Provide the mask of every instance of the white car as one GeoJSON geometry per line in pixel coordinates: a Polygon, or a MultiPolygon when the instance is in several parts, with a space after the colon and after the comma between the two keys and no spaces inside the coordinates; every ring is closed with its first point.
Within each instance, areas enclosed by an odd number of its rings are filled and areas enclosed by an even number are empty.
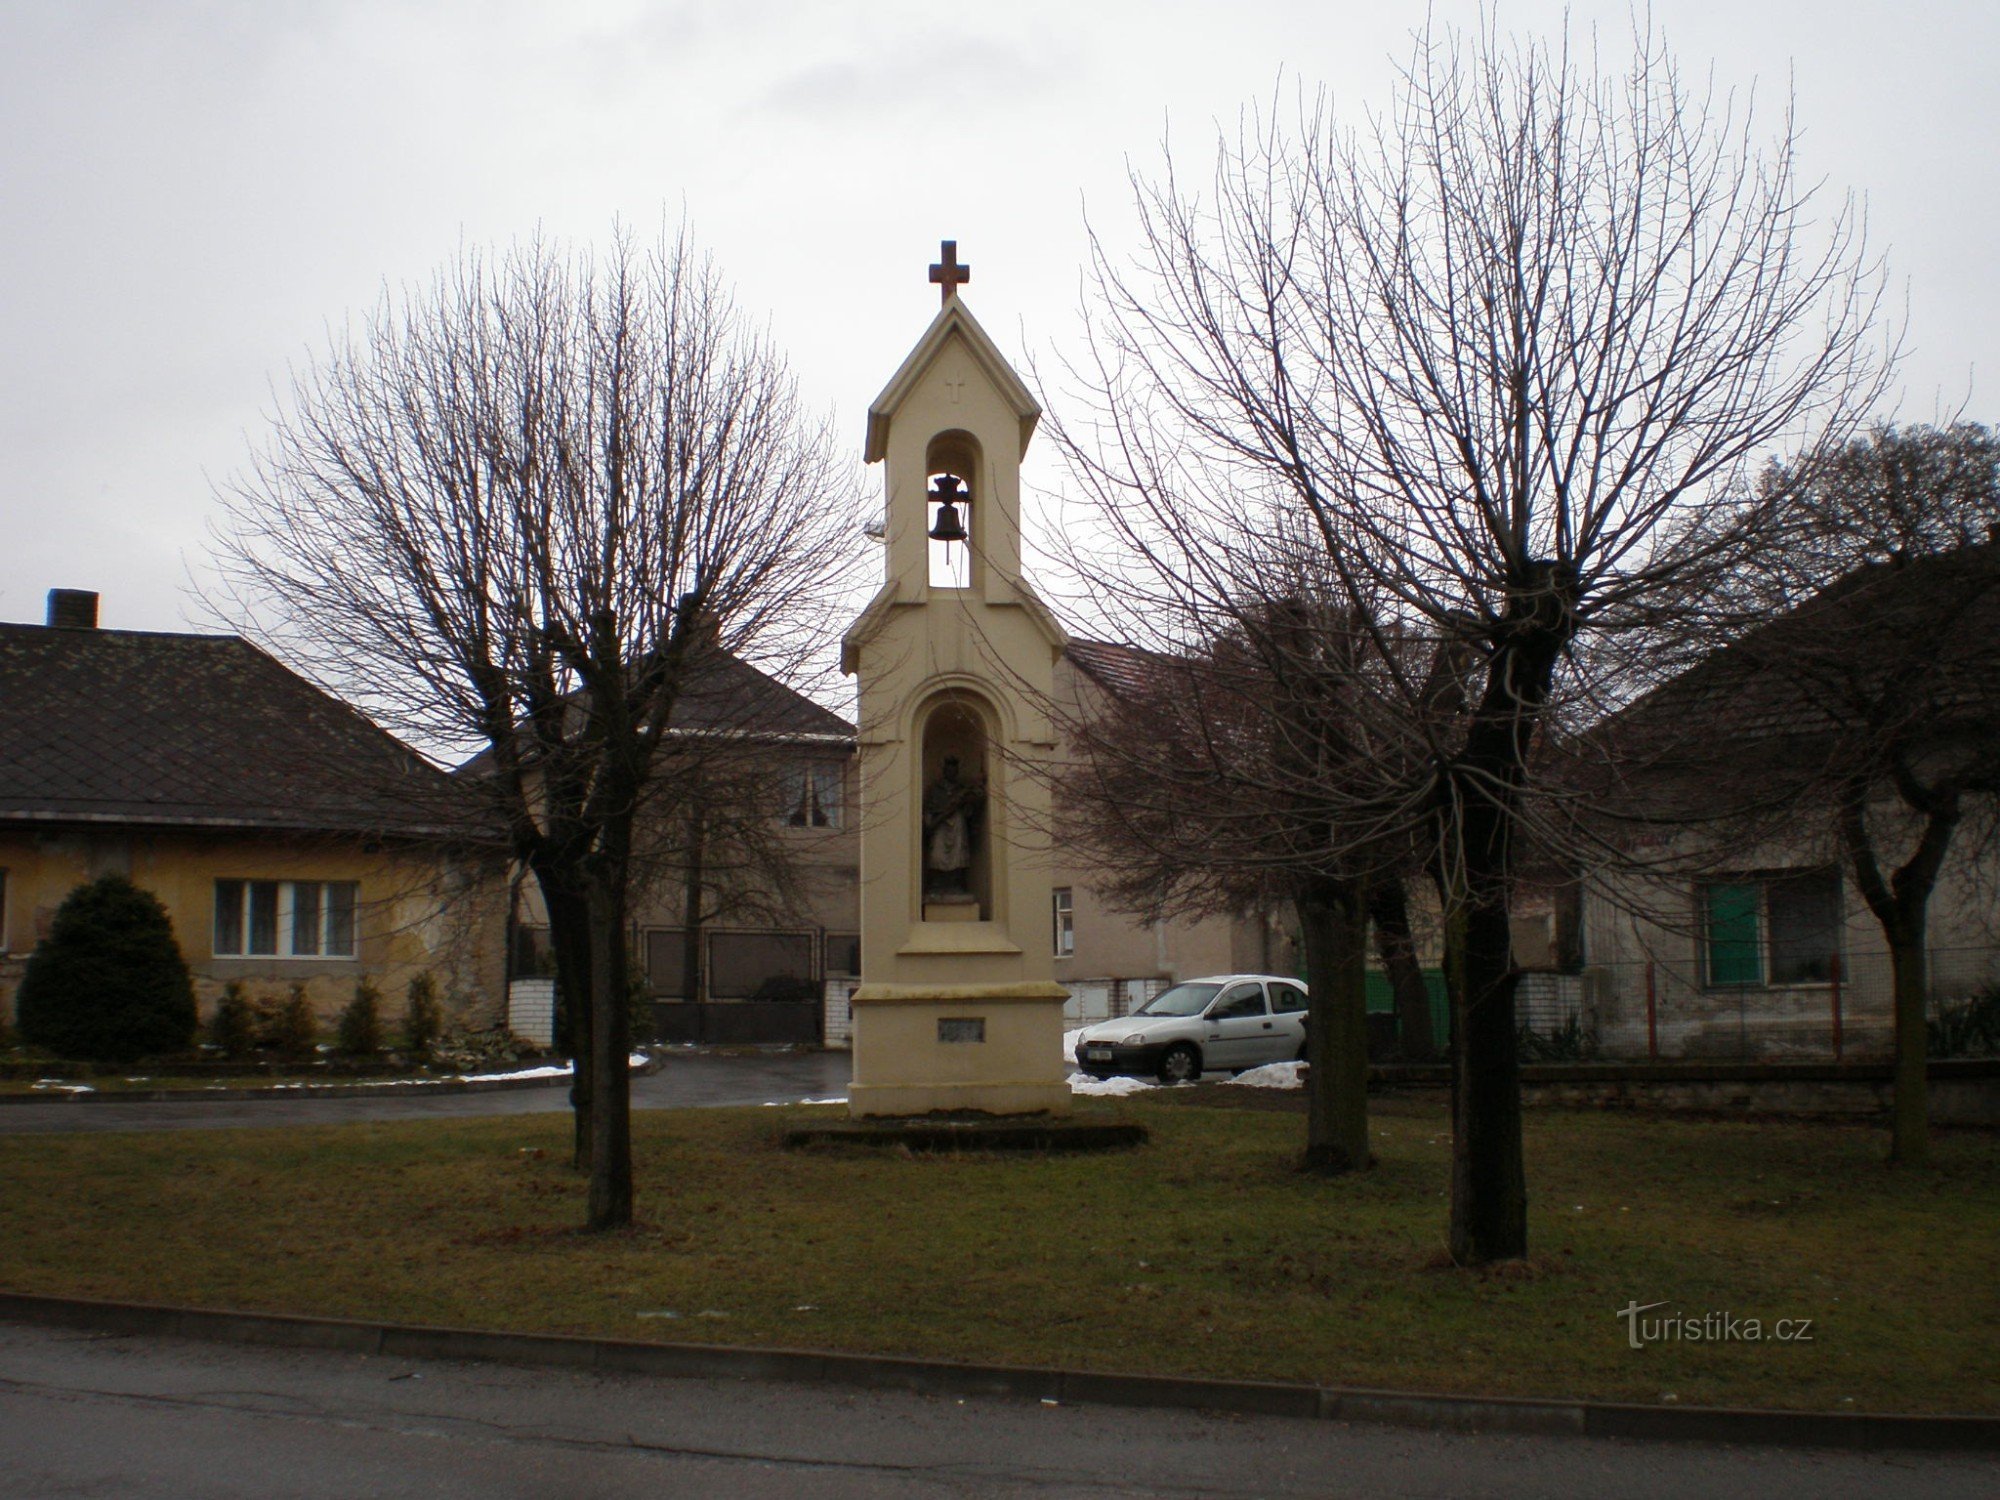
{"type": "Polygon", "coordinates": [[[1117,1075],[1154,1075],[1168,1083],[1194,1080],[1207,1070],[1240,1070],[1305,1057],[1307,990],[1301,982],[1285,976],[1241,974],[1187,980],[1161,992],[1132,1014],[1085,1029],[1075,1043],[1076,1064],[1083,1072],[1101,1078],[1117,1075]]]}

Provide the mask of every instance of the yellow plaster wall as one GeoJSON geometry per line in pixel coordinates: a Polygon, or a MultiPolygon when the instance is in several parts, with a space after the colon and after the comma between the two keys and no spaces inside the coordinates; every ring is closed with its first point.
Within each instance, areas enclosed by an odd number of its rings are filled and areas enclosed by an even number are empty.
{"type": "Polygon", "coordinates": [[[21,969],[64,898],[77,886],[106,873],[122,873],[161,899],[195,979],[198,1000],[205,1016],[230,980],[243,980],[252,996],[281,996],[301,982],[322,1019],[331,1022],[365,976],[383,990],[385,1018],[400,1018],[409,981],[430,970],[448,1004],[476,1024],[494,1024],[504,1015],[505,886],[496,869],[480,869],[416,851],[371,850],[359,841],[228,834],[83,830],[40,833],[0,833],[0,868],[6,871],[5,909],[0,914],[0,1004],[9,1016],[21,969]],[[356,956],[350,959],[219,957],[212,952],[215,882],[220,879],[355,881],[358,885],[356,956]]]}

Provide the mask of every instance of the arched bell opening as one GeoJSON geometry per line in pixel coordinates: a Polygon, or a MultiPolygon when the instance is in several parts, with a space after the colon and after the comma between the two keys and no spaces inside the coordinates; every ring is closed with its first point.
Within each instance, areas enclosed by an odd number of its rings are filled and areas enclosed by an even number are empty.
{"type": "Polygon", "coordinates": [[[991,716],[982,704],[961,694],[939,704],[925,716],[921,737],[920,834],[918,857],[922,913],[926,921],[992,920],[995,879],[995,838],[989,724],[991,716]]]}
{"type": "Polygon", "coordinates": [[[983,459],[978,442],[970,433],[953,429],[933,437],[926,450],[926,498],[925,521],[928,543],[928,586],[937,589],[967,589],[978,584],[981,525],[980,489],[983,483],[983,459]]]}

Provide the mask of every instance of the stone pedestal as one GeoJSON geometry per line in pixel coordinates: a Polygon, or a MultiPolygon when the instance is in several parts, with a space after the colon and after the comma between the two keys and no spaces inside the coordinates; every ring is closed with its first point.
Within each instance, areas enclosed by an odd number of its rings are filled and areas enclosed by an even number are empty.
{"type": "Polygon", "coordinates": [[[858,1117],[916,1115],[939,1111],[976,1111],[994,1114],[1066,1113],[1071,1094],[1060,1067],[1051,1068],[1051,1059],[1060,1060],[1066,990],[1053,983],[914,986],[865,984],[853,995],[854,1071],[849,1091],[849,1112],[858,1117]]]}

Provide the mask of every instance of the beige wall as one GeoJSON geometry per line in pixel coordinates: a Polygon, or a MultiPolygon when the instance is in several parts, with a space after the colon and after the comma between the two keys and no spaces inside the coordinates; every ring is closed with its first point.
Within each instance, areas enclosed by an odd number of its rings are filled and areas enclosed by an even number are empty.
{"type": "MultiPolygon", "coordinates": [[[[1263,971],[1292,972],[1296,959],[1285,936],[1293,926],[1282,913],[1270,920],[1261,916],[1173,918],[1155,924],[1108,906],[1097,888],[1098,872],[1060,842],[1061,807],[1055,813],[1058,838],[1052,856],[1052,887],[1071,889],[1075,916],[1075,952],[1055,961],[1055,978],[1064,983],[1149,979],[1170,982],[1218,973],[1263,971]]],[[[1065,657],[1055,667],[1053,690],[1060,720],[1091,709],[1100,690],[1065,657]]],[[[1048,940],[1053,944],[1053,913],[1051,909],[1048,940]]]]}
{"type": "MultiPolygon", "coordinates": [[[[708,932],[749,931],[814,931],[819,937],[860,933],[859,837],[853,757],[841,752],[843,782],[839,823],[831,828],[777,827],[777,836],[787,844],[797,864],[800,887],[798,902],[761,916],[757,909],[771,904],[767,893],[751,892],[752,901],[708,924],[708,932]]],[[[643,966],[645,932],[685,926],[685,885],[680,873],[668,872],[643,881],[633,892],[631,904],[632,947],[643,966]]],[[[537,884],[531,876],[520,880],[517,911],[521,921],[531,926],[546,926],[546,915],[537,884]]],[[[710,872],[710,888],[729,879],[725,873],[710,872]]],[[[773,823],[781,825],[785,810],[773,808],[773,823]]],[[[834,756],[804,754],[802,759],[825,760],[834,756]]]]}
{"type": "Polygon", "coordinates": [[[230,980],[243,980],[252,996],[282,997],[293,983],[303,983],[321,1019],[330,1020],[352,998],[357,981],[367,976],[383,991],[385,1017],[400,1017],[408,984],[418,972],[431,971],[449,1008],[460,1010],[476,1025],[494,1024],[504,1013],[505,888],[497,873],[416,851],[372,851],[359,840],[220,833],[142,832],[96,829],[0,833],[0,870],[6,871],[4,908],[0,914],[0,1003],[8,1016],[25,961],[70,890],[106,873],[122,873],[161,899],[195,979],[198,1000],[205,1016],[230,980]],[[216,956],[213,951],[215,882],[220,879],[354,881],[358,887],[356,956],[335,959],[216,956]]]}
{"type": "MultiPolygon", "coordinates": [[[[1741,847],[1700,860],[1692,837],[1654,850],[1657,859],[1676,873],[1607,875],[1587,894],[1584,905],[1584,965],[1604,1050],[1636,1055],[1656,1048],[1662,1057],[1830,1054],[1837,1015],[1843,1057],[1887,1057],[1893,1049],[1891,965],[1882,927],[1841,867],[1840,983],[1809,981],[1742,986],[1709,984],[1705,976],[1700,886],[1734,876],[1752,881],[1769,872],[1830,868],[1840,863],[1829,840],[1806,839],[1741,847]]],[[[1931,989],[1938,996],[1964,995],[2000,975],[2000,912],[1994,900],[2000,860],[1973,850],[1946,864],[1930,906],[1931,989]]]]}

